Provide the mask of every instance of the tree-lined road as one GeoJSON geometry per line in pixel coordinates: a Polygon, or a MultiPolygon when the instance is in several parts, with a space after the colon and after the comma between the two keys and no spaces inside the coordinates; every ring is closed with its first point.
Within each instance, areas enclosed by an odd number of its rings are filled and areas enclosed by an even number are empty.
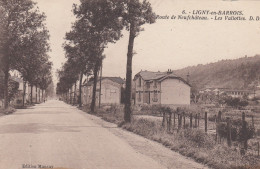
{"type": "Polygon", "coordinates": [[[203,166],[179,155],[163,147],[156,143],[147,140],[141,137],[118,128],[113,124],[105,122],[97,117],[84,113],[76,108],[59,101],[53,100],[28,109],[17,110],[14,114],[0,117],[0,168],[12,169],[25,168],[39,168],[38,164],[55,168],[71,168],[75,169],[92,168],[122,168],[126,169],[141,168],[157,169],[162,168],[202,168],[203,166]]]}

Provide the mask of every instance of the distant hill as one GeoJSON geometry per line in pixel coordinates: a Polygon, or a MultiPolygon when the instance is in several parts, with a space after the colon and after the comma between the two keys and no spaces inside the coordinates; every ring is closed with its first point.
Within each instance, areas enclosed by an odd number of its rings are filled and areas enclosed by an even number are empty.
{"type": "Polygon", "coordinates": [[[257,55],[253,57],[245,57],[237,59],[231,60],[222,60],[217,62],[204,65],[200,64],[196,66],[192,66],[177,70],[174,71],[175,74],[185,79],[187,79],[188,72],[190,76],[190,83],[195,87],[199,89],[207,87],[232,88],[230,89],[252,89],[258,82],[260,78],[260,55],[257,55]]]}

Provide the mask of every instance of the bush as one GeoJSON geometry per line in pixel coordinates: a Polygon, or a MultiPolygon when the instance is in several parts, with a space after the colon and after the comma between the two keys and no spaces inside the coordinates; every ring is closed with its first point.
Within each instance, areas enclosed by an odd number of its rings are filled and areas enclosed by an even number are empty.
{"type": "Polygon", "coordinates": [[[255,129],[252,125],[248,125],[247,121],[246,124],[246,128],[244,132],[241,126],[239,129],[238,136],[238,141],[243,142],[241,141],[252,139],[255,134],[255,129]]]}
{"type": "Polygon", "coordinates": [[[188,130],[183,130],[183,135],[185,138],[186,139],[190,141],[194,145],[198,147],[202,147],[206,148],[205,147],[209,148],[213,147],[215,142],[213,138],[209,135],[207,134],[203,131],[198,129],[199,130],[193,129],[195,130],[186,129],[188,130]]]}
{"type": "Polygon", "coordinates": [[[8,109],[4,109],[1,111],[5,114],[11,114],[15,112],[17,110],[11,107],[6,108],[8,109]]]}
{"type": "Polygon", "coordinates": [[[123,124],[122,126],[123,128],[138,134],[146,137],[148,136],[152,136],[157,133],[160,133],[162,130],[161,126],[156,122],[155,121],[151,121],[147,119],[139,118],[141,119],[134,119],[131,123],[123,124]]]}
{"type": "MultiPolygon", "coordinates": [[[[255,134],[255,129],[252,125],[248,125],[247,121],[246,124],[246,128],[244,132],[243,133],[242,126],[242,121],[240,120],[232,120],[231,123],[231,140],[234,141],[239,141],[241,142],[246,139],[247,140],[253,138],[253,137],[255,134]]],[[[219,122],[217,126],[219,137],[226,138],[227,138],[228,134],[227,127],[227,123],[225,122],[219,122]]]]}
{"type": "Polygon", "coordinates": [[[246,107],[249,103],[247,100],[239,98],[235,98],[229,97],[227,98],[225,98],[225,103],[229,106],[237,108],[240,107],[246,107]]]}

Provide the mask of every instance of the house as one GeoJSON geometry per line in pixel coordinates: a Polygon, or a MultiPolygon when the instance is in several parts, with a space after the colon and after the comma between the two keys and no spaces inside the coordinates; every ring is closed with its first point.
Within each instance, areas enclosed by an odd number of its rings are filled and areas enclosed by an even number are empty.
{"type": "Polygon", "coordinates": [[[168,72],[157,72],[145,71],[141,71],[135,75],[134,79],[135,91],[136,96],[135,97],[136,101],[134,102],[138,105],[143,104],[154,104],[177,105],[190,105],[190,99],[191,85],[186,81],[180,77],[176,76],[171,70],[168,70],[168,72]]]}
{"type": "MultiPolygon", "coordinates": [[[[125,82],[122,78],[118,77],[102,77],[101,80],[101,99],[99,101],[100,92],[100,78],[98,79],[96,89],[96,104],[100,103],[98,102],[100,101],[101,104],[118,104],[122,103],[122,90],[124,86],[125,82]]],[[[90,104],[92,100],[93,84],[93,80],[90,80],[90,81],[82,85],[82,100],[84,105],[89,104],[90,104]]]]}
{"type": "Polygon", "coordinates": [[[15,96],[13,101],[10,103],[16,106],[20,106],[22,105],[23,95],[23,90],[24,86],[23,84],[23,80],[16,75],[15,76],[11,76],[10,79],[11,81],[17,84],[18,90],[15,96]]]}
{"type": "MultiPolygon", "coordinates": [[[[30,83],[29,85],[27,82],[24,86],[24,82],[19,72],[15,70],[11,72],[10,73],[10,77],[11,87],[16,88],[17,88],[18,91],[16,92],[14,96],[10,96],[12,97],[12,100],[10,102],[11,105],[18,106],[22,106],[23,100],[24,88],[25,86],[25,96],[24,98],[25,104],[31,102],[31,94],[32,96],[32,102],[34,103],[39,102],[37,103],[42,102],[42,90],[38,87],[36,91],[36,86],[33,85],[31,89],[30,83]],[[37,96],[37,100],[36,98],[37,96]]],[[[4,81],[3,77],[3,73],[4,72],[0,71],[0,105],[3,105],[4,92],[3,91],[3,81],[4,81]]]]}
{"type": "Polygon", "coordinates": [[[79,89],[79,85],[77,81],[76,84],[75,82],[69,90],[69,102],[72,104],[76,104],[78,101],[79,89]]]}
{"type": "Polygon", "coordinates": [[[253,92],[249,90],[244,90],[232,89],[228,89],[230,90],[225,90],[225,93],[229,96],[233,97],[234,98],[243,98],[244,96],[248,96],[253,92]]]}

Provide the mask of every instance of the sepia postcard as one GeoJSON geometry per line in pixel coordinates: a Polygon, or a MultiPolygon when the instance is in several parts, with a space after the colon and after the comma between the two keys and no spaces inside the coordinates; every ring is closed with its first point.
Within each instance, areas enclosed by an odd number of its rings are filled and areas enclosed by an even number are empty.
{"type": "Polygon", "coordinates": [[[198,169],[211,168],[222,169],[227,168],[260,169],[260,1],[246,0],[77,0],[0,0],[0,169],[152,169],[198,169]]]}

